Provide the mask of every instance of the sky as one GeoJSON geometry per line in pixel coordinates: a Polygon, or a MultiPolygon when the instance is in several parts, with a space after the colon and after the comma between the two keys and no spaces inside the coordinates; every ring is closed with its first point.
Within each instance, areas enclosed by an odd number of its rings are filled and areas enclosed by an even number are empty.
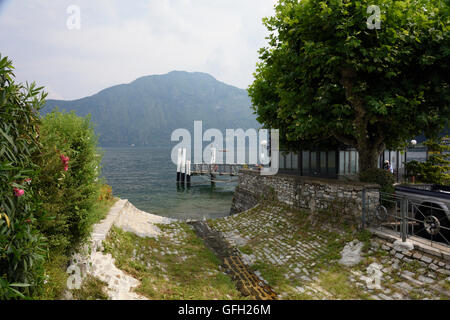
{"type": "Polygon", "coordinates": [[[262,23],[262,18],[273,15],[276,0],[81,0],[0,0],[0,54],[13,60],[16,78],[18,82],[34,81],[40,86],[45,86],[50,98],[72,100],[91,95],[113,85],[131,82],[139,77],[156,74],[164,74],[174,70],[209,73],[220,81],[245,89],[252,83],[258,57],[258,50],[266,45],[268,32],[262,23]]]}

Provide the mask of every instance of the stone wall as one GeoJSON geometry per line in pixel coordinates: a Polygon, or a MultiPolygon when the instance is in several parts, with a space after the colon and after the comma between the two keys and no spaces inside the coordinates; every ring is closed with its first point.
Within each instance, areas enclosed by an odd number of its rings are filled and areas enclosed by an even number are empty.
{"type": "Polygon", "coordinates": [[[262,200],[276,200],[299,209],[305,209],[313,211],[328,209],[332,207],[339,207],[339,213],[352,216],[359,219],[362,211],[362,191],[366,188],[368,197],[378,198],[379,186],[377,185],[362,183],[358,182],[295,176],[280,174],[273,176],[261,176],[259,172],[248,170],[241,170],[239,174],[239,183],[235,191],[231,211],[231,215],[248,210],[254,207],[262,200]]]}

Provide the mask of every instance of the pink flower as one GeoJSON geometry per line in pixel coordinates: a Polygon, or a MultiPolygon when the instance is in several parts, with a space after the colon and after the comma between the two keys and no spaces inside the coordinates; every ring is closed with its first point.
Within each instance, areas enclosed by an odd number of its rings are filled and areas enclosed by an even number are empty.
{"type": "Polygon", "coordinates": [[[20,197],[24,195],[25,191],[22,189],[14,188],[14,192],[15,196],[20,197]]]}
{"type": "Polygon", "coordinates": [[[60,156],[62,163],[64,166],[64,170],[67,171],[68,171],[68,166],[70,158],[61,154],[60,156]]]}
{"type": "Polygon", "coordinates": [[[70,159],[71,158],[64,156],[62,153],[60,157],[62,162],[64,163],[68,163],[68,162],[70,159]]]}

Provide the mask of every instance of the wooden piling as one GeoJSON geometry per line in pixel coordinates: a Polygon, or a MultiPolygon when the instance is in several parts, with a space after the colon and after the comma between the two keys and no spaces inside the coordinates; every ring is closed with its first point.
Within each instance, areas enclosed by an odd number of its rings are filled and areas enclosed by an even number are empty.
{"type": "Polygon", "coordinates": [[[187,161],[186,164],[186,179],[187,187],[190,188],[191,186],[191,161],[187,161]]]}
{"type": "Polygon", "coordinates": [[[180,147],[178,150],[177,168],[177,176],[176,181],[178,186],[180,184],[181,176],[181,168],[182,154],[182,150],[180,147]]]}
{"type": "Polygon", "coordinates": [[[184,148],[182,149],[181,164],[181,183],[184,187],[185,184],[186,176],[186,148],[184,148]]]}

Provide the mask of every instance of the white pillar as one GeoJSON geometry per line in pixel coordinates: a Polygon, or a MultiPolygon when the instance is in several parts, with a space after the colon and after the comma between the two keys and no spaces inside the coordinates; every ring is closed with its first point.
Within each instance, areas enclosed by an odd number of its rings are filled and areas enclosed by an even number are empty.
{"type": "Polygon", "coordinates": [[[182,149],[181,164],[181,172],[182,174],[186,173],[186,155],[187,151],[186,148],[184,148],[182,149]]]}
{"type": "Polygon", "coordinates": [[[186,173],[189,177],[191,174],[191,161],[189,160],[187,161],[186,162],[186,173]]]}
{"type": "Polygon", "coordinates": [[[178,151],[177,169],[177,172],[180,173],[181,171],[182,155],[182,148],[179,148],[178,151]]]}
{"type": "Polygon", "coordinates": [[[212,147],[211,148],[211,164],[215,164],[216,162],[216,148],[212,147]]]}

